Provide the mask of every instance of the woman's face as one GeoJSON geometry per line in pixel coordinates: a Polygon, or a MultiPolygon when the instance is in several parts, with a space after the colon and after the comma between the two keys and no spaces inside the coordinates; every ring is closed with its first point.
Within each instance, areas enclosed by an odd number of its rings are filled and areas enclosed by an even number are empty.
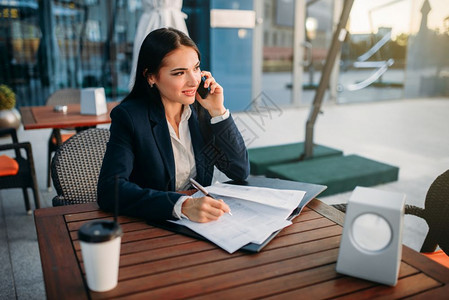
{"type": "Polygon", "coordinates": [[[177,103],[189,105],[195,101],[195,94],[200,82],[201,76],[200,64],[197,53],[192,47],[181,46],[181,47],[172,51],[165,56],[162,62],[162,66],[156,76],[150,76],[149,81],[151,83],[155,83],[160,93],[164,105],[171,103],[177,103]]]}

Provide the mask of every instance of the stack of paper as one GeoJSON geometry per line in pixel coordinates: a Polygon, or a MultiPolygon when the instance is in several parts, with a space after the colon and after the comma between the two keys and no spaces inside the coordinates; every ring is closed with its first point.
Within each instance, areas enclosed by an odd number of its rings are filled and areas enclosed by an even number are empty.
{"type": "MultiPolygon", "coordinates": [[[[305,191],[289,190],[282,190],[266,188],[231,185],[219,183],[206,188],[209,193],[224,201],[230,208],[232,212],[232,216],[228,214],[224,214],[219,220],[207,223],[198,223],[183,219],[174,222],[185,226],[196,232],[230,253],[232,253],[249,243],[253,243],[260,244],[274,232],[283,228],[291,224],[287,219],[293,210],[297,208],[305,194],[305,191]]],[[[191,197],[201,197],[202,193],[198,192],[191,197]]]]}

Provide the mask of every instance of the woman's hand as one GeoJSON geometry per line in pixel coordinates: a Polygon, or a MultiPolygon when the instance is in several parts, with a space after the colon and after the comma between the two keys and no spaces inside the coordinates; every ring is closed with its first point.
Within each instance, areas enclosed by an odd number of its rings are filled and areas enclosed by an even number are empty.
{"type": "Polygon", "coordinates": [[[228,213],[230,210],[229,206],[222,200],[217,200],[210,197],[205,196],[200,198],[188,198],[183,204],[181,209],[182,213],[188,217],[192,221],[202,223],[218,220],[224,213],[228,213]]]}
{"type": "Polygon", "coordinates": [[[207,78],[204,84],[205,89],[206,88],[210,87],[210,91],[208,96],[204,100],[197,92],[196,99],[200,104],[202,106],[207,110],[212,117],[214,117],[222,115],[226,112],[226,108],[224,106],[224,98],[223,89],[215,80],[212,76],[210,72],[202,71],[201,73],[201,77],[204,76],[207,78]]]}

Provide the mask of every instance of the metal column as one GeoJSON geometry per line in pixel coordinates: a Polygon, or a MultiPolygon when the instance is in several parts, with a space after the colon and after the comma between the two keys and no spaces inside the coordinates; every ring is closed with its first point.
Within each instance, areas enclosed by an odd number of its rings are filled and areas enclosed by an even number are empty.
{"type": "Polygon", "coordinates": [[[334,33],[331,45],[329,49],[318,88],[316,92],[312,107],[306,124],[306,128],[304,149],[304,153],[300,156],[300,160],[312,158],[313,154],[313,139],[314,127],[318,114],[320,111],[324,95],[329,83],[332,70],[334,66],[336,57],[340,50],[342,42],[343,42],[346,36],[346,29],[345,29],[354,0],[345,0],[339,23],[338,24],[334,33]]]}

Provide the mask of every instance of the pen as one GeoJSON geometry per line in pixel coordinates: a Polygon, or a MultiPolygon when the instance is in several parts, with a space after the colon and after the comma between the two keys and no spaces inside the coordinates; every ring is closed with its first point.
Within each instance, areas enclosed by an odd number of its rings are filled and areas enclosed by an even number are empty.
{"type": "MultiPolygon", "coordinates": [[[[215,197],[208,193],[206,189],[200,184],[192,178],[189,179],[191,183],[195,188],[196,189],[202,192],[204,195],[217,200],[215,197]]],[[[232,214],[230,210],[229,213],[232,217],[232,214]]]]}

